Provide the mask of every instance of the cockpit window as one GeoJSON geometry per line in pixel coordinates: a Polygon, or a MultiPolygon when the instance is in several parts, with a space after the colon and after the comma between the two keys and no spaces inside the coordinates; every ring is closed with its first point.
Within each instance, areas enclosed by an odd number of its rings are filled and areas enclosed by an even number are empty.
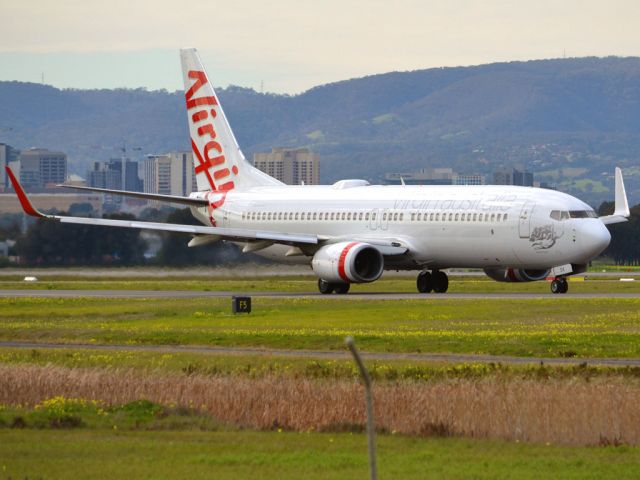
{"type": "Polygon", "coordinates": [[[550,214],[551,218],[558,221],[562,221],[566,220],[570,218],[597,218],[597,214],[592,210],[583,210],[567,211],[553,210],[550,214]]]}
{"type": "Polygon", "coordinates": [[[569,214],[571,218],[597,218],[597,214],[592,210],[585,210],[581,211],[575,210],[577,211],[570,211],[569,214]]]}

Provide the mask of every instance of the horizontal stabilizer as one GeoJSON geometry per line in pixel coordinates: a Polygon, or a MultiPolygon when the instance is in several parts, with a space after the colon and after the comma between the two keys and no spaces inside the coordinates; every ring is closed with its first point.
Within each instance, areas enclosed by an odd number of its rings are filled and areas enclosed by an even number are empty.
{"type": "Polygon", "coordinates": [[[138,192],[101,188],[70,185],[61,184],[57,187],[62,187],[72,189],[88,191],[125,196],[149,200],[163,201],[164,202],[182,204],[192,206],[207,206],[209,202],[205,199],[186,197],[149,193],[138,192]]]}

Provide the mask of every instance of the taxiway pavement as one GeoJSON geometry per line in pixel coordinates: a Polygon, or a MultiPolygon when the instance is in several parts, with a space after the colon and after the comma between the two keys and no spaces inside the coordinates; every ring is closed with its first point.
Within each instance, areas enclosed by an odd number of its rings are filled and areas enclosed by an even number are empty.
{"type": "Polygon", "coordinates": [[[27,289],[12,289],[10,290],[0,290],[0,297],[14,297],[23,298],[27,297],[46,298],[221,298],[230,297],[235,295],[250,296],[254,298],[309,298],[346,301],[356,300],[443,300],[468,299],[472,300],[487,299],[517,300],[522,299],[568,299],[640,298],[640,293],[571,293],[555,295],[550,293],[456,293],[434,294],[378,292],[351,293],[344,295],[323,295],[317,292],[284,293],[280,292],[273,292],[209,291],[179,290],[53,290],[27,289]]]}

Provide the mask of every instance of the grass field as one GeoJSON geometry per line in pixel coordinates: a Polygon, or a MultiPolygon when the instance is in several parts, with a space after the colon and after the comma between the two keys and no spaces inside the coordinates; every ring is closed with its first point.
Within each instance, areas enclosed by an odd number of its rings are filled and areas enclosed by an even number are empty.
{"type": "MultiPolygon", "coordinates": [[[[269,431],[253,431],[239,430],[214,422],[191,410],[170,408],[144,401],[110,407],[99,403],[57,397],[39,404],[35,408],[17,407],[0,409],[0,478],[92,479],[131,478],[245,478],[250,477],[286,479],[291,478],[367,478],[366,437],[361,433],[342,433],[288,432],[275,427],[269,431]]],[[[421,478],[527,479],[548,478],[612,479],[635,478],[640,474],[640,447],[610,446],[592,448],[581,448],[544,444],[534,444],[453,438],[424,438],[395,434],[377,435],[379,478],[421,478]]]]}
{"type": "MultiPolygon", "coordinates": [[[[347,360],[316,360],[278,356],[83,350],[73,343],[114,344],[247,346],[292,349],[344,350],[344,336],[354,335],[360,350],[382,352],[458,352],[560,357],[637,357],[640,351],[640,299],[586,299],[550,296],[542,299],[428,300],[362,300],[335,302],[322,298],[254,298],[253,314],[232,316],[229,298],[158,299],[74,299],[0,298],[0,340],[69,343],[69,350],[0,348],[0,478],[247,478],[367,478],[367,464],[362,395],[353,363],[347,360]],[[52,415],[43,404],[55,395],[87,399],[89,407],[52,415]],[[151,416],[126,403],[151,399],[151,416]]],[[[376,385],[380,478],[638,478],[640,471],[640,429],[640,369],[628,368],[521,366],[429,363],[402,360],[368,363],[376,385]]],[[[67,276],[29,284],[4,276],[0,288],[201,290],[314,292],[316,282],[306,277],[252,279],[92,278],[71,281],[67,276]]],[[[469,277],[452,279],[451,292],[548,292],[548,283],[505,284],[469,277]]],[[[571,284],[572,291],[640,292],[640,283],[600,279],[571,284]]],[[[373,285],[354,287],[353,291],[414,291],[414,279],[393,277],[373,285]]]]}
{"type": "MultiPolygon", "coordinates": [[[[340,479],[367,478],[366,440],[362,434],[331,434],[259,432],[146,431],[80,430],[67,431],[37,430],[0,430],[0,478],[27,479],[85,479],[143,478],[226,479],[253,478],[268,479],[340,479]]],[[[579,448],[456,439],[423,439],[399,436],[378,436],[379,478],[430,479],[529,479],[552,478],[575,479],[632,479],[640,476],[640,451],[633,447],[579,448]]]]}
{"type": "Polygon", "coordinates": [[[46,342],[142,344],[188,344],[334,350],[342,348],[345,335],[354,335],[364,351],[482,353],[534,356],[628,357],[640,354],[640,299],[584,299],[551,297],[543,299],[493,300],[356,300],[337,304],[321,299],[256,298],[252,315],[231,315],[229,299],[220,298],[172,299],[92,299],[0,298],[0,339],[46,342]]]}

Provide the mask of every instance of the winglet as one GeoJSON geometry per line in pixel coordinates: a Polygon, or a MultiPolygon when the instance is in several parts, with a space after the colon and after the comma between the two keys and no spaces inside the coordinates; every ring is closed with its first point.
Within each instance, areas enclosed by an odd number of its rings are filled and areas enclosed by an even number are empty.
{"type": "Polygon", "coordinates": [[[25,192],[12,171],[7,165],[5,168],[14,189],[15,190],[22,207],[25,212],[30,215],[36,217],[45,217],[45,215],[40,212],[32,205],[25,192]]]}
{"type": "Polygon", "coordinates": [[[614,216],[630,217],[630,212],[624,184],[621,170],[618,166],[615,169],[615,207],[614,216]]]}

